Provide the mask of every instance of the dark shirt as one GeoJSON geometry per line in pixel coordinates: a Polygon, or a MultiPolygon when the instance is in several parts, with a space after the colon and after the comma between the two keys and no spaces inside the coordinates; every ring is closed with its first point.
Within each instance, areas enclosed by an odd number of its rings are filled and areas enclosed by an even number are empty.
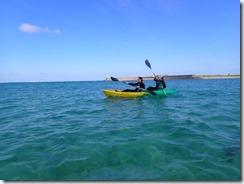
{"type": "Polygon", "coordinates": [[[136,86],[141,86],[139,87],[145,89],[145,84],[143,83],[129,83],[129,85],[136,86]]]}
{"type": "Polygon", "coordinates": [[[161,89],[166,88],[166,85],[164,80],[158,80],[154,79],[155,82],[156,80],[156,87],[157,89],[161,89]]]}

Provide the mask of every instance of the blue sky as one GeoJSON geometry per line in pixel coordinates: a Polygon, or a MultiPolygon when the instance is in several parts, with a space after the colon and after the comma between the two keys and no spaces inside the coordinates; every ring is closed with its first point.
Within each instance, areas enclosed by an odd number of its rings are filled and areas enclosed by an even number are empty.
{"type": "Polygon", "coordinates": [[[0,82],[27,81],[42,81],[101,80],[110,76],[148,76],[153,74],[144,64],[145,58],[150,60],[154,73],[166,75],[185,74],[240,74],[240,1],[236,0],[2,0],[0,8],[0,21],[1,25],[0,34],[0,82]]]}

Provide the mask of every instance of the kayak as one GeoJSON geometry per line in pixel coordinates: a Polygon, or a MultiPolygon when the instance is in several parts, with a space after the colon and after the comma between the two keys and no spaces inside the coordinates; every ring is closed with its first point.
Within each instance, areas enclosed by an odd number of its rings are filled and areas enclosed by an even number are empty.
{"type": "Polygon", "coordinates": [[[130,98],[134,98],[143,96],[148,94],[148,92],[122,92],[122,90],[103,90],[103,94],[104,92],[105,96],[110,97],[117,97],[130,98]]]}
{"type": "Polygon", "coordinates": [[[174,89],[170,88],[165,88],[161,90],[154,90],[153,92],[157,93],[158,96],[162,96],[175,93],[176,91],[174,89]]]}
{"type": "Polygon", "coordinates": [[[170,88],[165,88],[161,90],[154,90],[153,92],[157,93],[155,94],[157,95],[153,95],[146,91],[138,92],[124,92],[121,90],[102,90],[105,95],[105,96],[110,97],[117,97],[128,98],[132,98],[141,97],[146,95],[155,96],[164,96],[166,95],[175,93],[175,90],[170,88]]]}

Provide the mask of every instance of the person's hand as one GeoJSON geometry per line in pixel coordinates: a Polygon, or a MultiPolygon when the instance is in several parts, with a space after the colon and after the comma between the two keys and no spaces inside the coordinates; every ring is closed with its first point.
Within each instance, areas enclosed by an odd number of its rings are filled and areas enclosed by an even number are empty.
{"type": "Polygon", "coordinates": [[[136,88],[140,88],[140,86],[136,86],[136,88]]]}

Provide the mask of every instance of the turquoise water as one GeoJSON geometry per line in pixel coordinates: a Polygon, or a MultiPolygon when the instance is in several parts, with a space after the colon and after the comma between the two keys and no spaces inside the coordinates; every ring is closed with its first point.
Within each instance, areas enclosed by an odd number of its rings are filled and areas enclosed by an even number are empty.
{"type": "MultiPolygon", "coordinates": [[[[122,89],[130,87],[118,82],[61,82],[39,83],[0,83],[0,179],[7,180],[240,180],[240,79],[221,79],[217,80],[168,80],[167,85],[178,92],[167,97],[146,97],[134,99],[106,98],[100,89],[122,89]]],[[[152,82],[146,81],[147,86],[155,84],[152,82]]]]}

